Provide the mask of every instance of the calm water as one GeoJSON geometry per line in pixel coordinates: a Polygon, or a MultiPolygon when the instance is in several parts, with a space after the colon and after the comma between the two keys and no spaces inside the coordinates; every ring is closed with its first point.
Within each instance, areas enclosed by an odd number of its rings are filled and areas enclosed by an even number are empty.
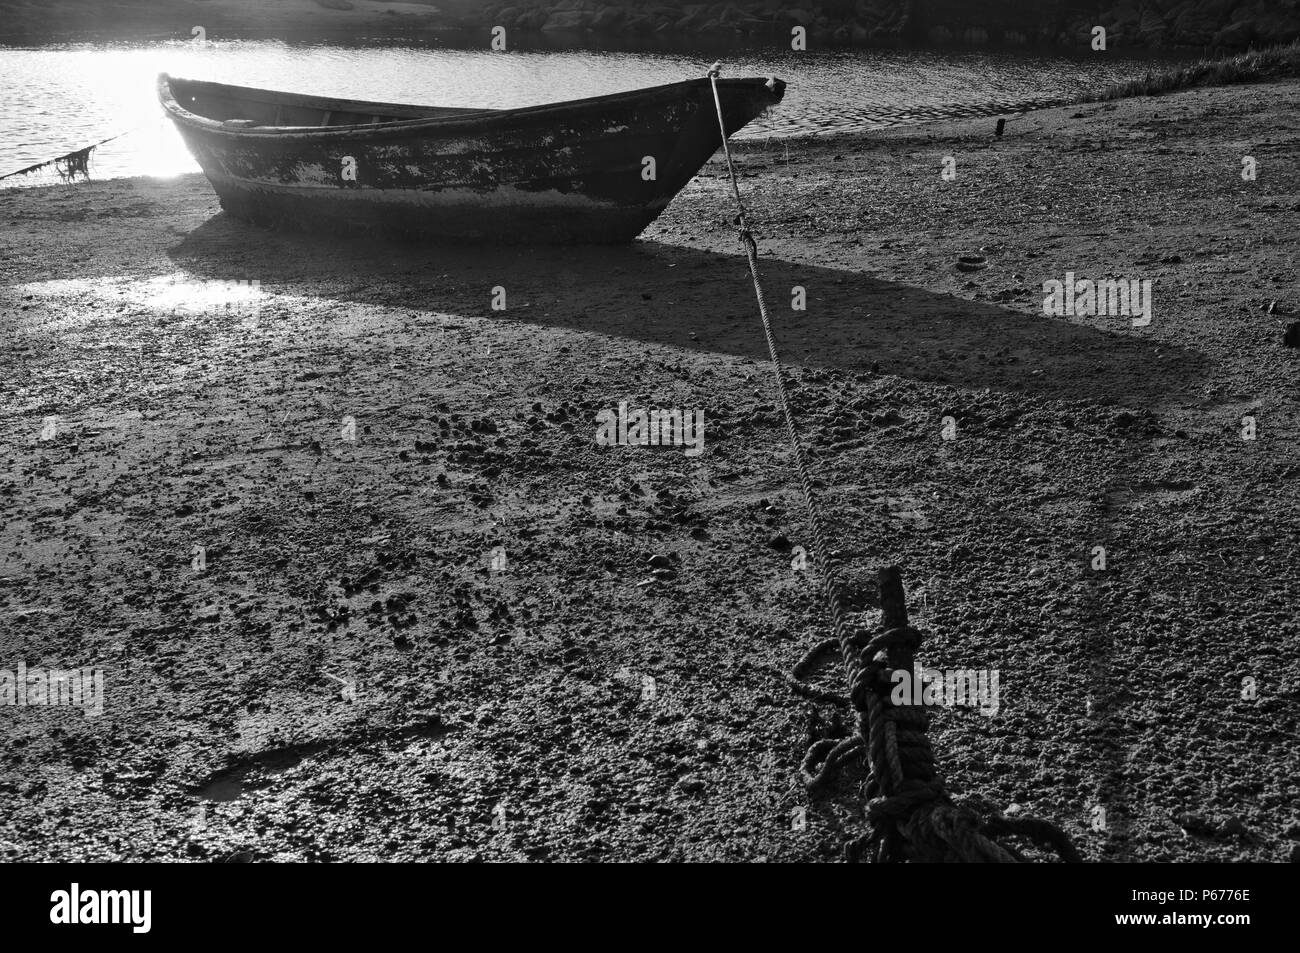
{"type": "MultiPolygon", "coordinates": [[[[290,45],[269,40],[232,40],[202,44],[173,41],[144,44],[59,45],[28,49],[0,48],[0,175],[63,154],[131,128],[136,131],[94,152],[92,176],[170,175],[198,170],[172,128],[162,121],[153,90],[157,73],[351,98],[472,107],[515,107],[621,91],[703,75],[717,53],[601,52],[586,50],[504,53],[409,46],[290,45]]],[[[778,75],[790,83],[785,100],[775,112],[741,132],[742,137],[782,136],[900,124],[1073,95],[1086,88],[1146,72],[1145,61],[1010,54],[860,50],[787,53],[741,50],[724,57],[724,75],[778,75]]],[[[44,184],[46,177],[24,176],[0,182],[0,187],[44,184]]]]}

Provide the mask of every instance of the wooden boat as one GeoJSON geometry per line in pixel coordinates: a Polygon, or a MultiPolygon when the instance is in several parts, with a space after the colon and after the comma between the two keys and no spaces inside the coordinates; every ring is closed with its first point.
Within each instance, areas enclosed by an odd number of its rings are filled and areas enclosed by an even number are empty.
{"type": "MultiPolygon", "coordinates": [[[[157,82],[160,101],[231,215],[257,223],[303,229],[359,230],[436,240],[556,243],[630,241],[651,223],[721,145],[717,114],[708,78],[587,99],[509,110],[446,108],[344,100],[172,78],[163,73],[157,82]]],[[[785,85],[780,79],[719,79],[718,90],[728,136],[783,99],[785,85]]]]}

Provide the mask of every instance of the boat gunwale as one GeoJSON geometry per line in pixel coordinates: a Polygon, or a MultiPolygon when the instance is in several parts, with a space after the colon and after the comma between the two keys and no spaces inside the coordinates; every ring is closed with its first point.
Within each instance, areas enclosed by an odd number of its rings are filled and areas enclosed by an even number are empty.
{"type": "MultiPolygon", "coordinates": [[[[281,141],[363,137],[372,138],[407,137],[410,133],[426,130],[440,133],[446,130],[471,132],[519,119],[545,118],[552,114],[583,111],[599,105],[619,105],[669,91],[709,86],[709,79],[704,77],[594,97],[506,109],[465,110],[460,115],[438,116],[378,123],[366,123],[324,127],[278,126],[229,127],[225,121],[212,119],[186,109],[174,95],[172,81],[192,83],[240,92],[269,93],[299,100],[359,106],[443,109],[451,108],[395,103],[343,100],[200,80],[190,80],[161,73],[156,81],[160,104],[173,120],[197,131],[233,138],[255,138],[281,141]]],[[[774,76],[719,79],[719,88],[773,88],[774,105],[784,97],[785,83],[774,76]]]]}

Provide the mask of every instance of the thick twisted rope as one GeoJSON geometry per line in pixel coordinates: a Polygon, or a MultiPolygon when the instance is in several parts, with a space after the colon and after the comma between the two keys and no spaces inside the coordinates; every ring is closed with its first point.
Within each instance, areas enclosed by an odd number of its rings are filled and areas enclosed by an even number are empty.
{"type": "Polygon", "coordinates": [[[897,567],[881,570],[881,604],[884,611],[884,631],[872,635],[848,609],[837,565],[839,556],[831,548],[814,489],[804,447],[794,423],[789,394],[764,297],[757,260],[757,249],[740,195],[717,85],[720,68],[715,62],[709,73],[726,165],[737,208],[738,235],[747,257],[786,431],[806,507],[813,561],[829,611],[834,638],[818,645],[795,669],[791,681],[799,693],[817,700],[851,704],[857,713],[857,734],[841,740],[825,739],[812,744],[801,766],[811,789],[824,785],[842,765],[862,754],[867,766],[867,818],[872,831],[846,846],[847,857],[857,859],[870,848],[876,860],[1016,862],[1024,858],[993,840],[994,836],[1021,836],[1054,848],[1066,861],[1080,860],[1065,834],[1045,821],[996,818],[985,822],[971,810],[955,805],[935,771],[933,753],[926,732],[928,717],[922,705],[893,706],[890,696],[892,672],[903,670],[910,676],[921,633],[908,625],[901,576],[897,567]],[[848,699],[807,685],[802,677],[818,655],[837,646],[850,687],[848,699]]]}

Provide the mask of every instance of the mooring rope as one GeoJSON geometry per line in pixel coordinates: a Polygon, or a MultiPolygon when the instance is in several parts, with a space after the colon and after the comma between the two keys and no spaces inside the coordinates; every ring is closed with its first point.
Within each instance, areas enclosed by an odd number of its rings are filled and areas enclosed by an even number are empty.
{"type": "Polygon", "coordinates": [[[136,126],[87,146],[9,173],[0,174],[0,180],[35,172],[54,164],[62,180],[67,181],[79,175],[89,175],[89,160],[93,151],[100,146],[120,138],[143,127],[136,126]]]}
{"type": "Polygon", "coordinates": [[[893,705],[891,673],[902,670],[912,677],[913,656],[922,639],[920,633],[908,624],[901,575],[894,566],[880,572],[883,631],[874,634],[849,609],[814,489],[805,450],[795,425],[790,397],[766,305],[757,260],[757,249],[738,186],[717,84],[721,65],[716,63],[708,70],[728,174],[737,207],[738,235],[746,253],[790,448],[805,502],[813,560],[829,610],[834,639],[821,642],[795,667],[789,681],[800,694],[815,700],[852,705],[858,714],[855,734],[843,739],[822,739],[811,746],[801,767],[811,790],[824,785],[844,763],[864,754],[868,774],[866,783],[868,832],[846,846],[846,856],[856,861],[871,847],[876,861],[1018,862],[1024,859],[1018,852],[993,840],[998,836],[1019,836],[1054,849],[1062,859],[1076,863],[1081,859],[1066,835],[1051,823],[1035,819],[997,816],[987,820],[952,801],[934,767],[934,756],[926,732],[928,717],[922,704],[893,705]],[[851,691],[847,698],[809,686],[802,678],[819,655],[838,646],[851,691]]]}

